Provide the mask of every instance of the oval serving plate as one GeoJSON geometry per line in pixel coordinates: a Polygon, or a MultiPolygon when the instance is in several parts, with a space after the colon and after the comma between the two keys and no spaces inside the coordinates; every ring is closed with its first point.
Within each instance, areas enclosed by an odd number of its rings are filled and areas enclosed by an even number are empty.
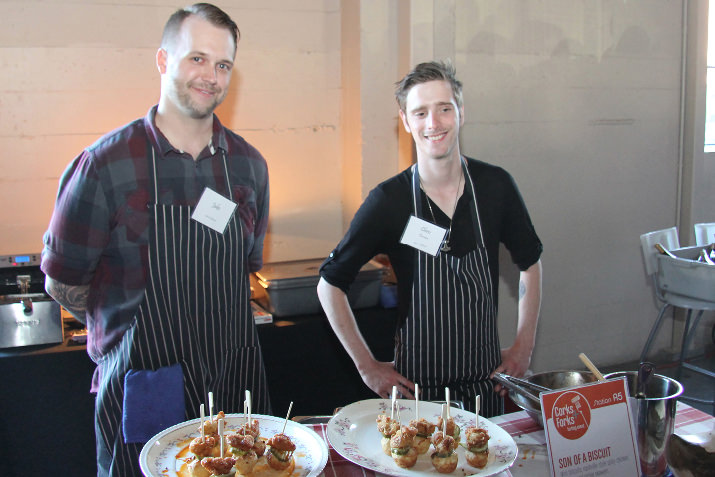
{"type": "MultiPolygon", "coordinates": [[[[196,418],[171,427],[159,433],[147,442],[142,449],[140,456],[140,467],[146,477],[177,477],[188,456],[185,450],[193,438],[200,437],[200,419],[196,418]]],[[[252,419],[258,420],[260,428],[261,436],[270,437],[283,431],[284,422],[286,426],[284,433],[288,435],[297,447],[294,453],[295,469],[290,477],[316,477],[321,473],[327,462],[329,453],[327,446],[322,437],[309,428],[295,422],[272,416],[262,415],[251,415],[252,419]]],[[[227,433],[239,428],[245,421],[245,416],[241,414],[226,414],[225,427],[227,433]]]]}
{"type": "MultiPolygon", "coordinates": [[[[395,477],[426,477],[443,476],[432,465],[429,455],[430,451],[420,456],[415,466],[408,469],[399,468],[391,458],[382,451],[380,442],[381,436],[376,427],[377,415],[389,412],[391,400],[372,399],[357,402],[342,408],[328,423],[327,434],[330,445],[344,458],[360,466],[395,477]]],[[[513,438],[504,430],[487,419],[480,416],[479,421],[481,427],[486,429],[490,435],[489,446],[489,461],[483,469],[472,467],[466,462],[463,446],[458,446],[457,452],[460,463],[452,475],[465,476],[475,475],[483,477],[496,475],[508,469],[515,461],[518,450],[513,438]]],[[[440,404],[423,401],[419,401],[419,416],[435,424],[443,409],[440,404]]],[[[462,429],[474,425],[476,416],[470,412],[451,407],[450,414],[462,429]]],[[[406,423],[415,417],[415,400],[397,400],[401,422],[406,423]]]]}

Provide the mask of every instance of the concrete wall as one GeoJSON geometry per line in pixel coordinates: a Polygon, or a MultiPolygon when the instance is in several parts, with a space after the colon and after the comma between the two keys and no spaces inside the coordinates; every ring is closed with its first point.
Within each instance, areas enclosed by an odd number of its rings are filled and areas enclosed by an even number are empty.
{"type": "MultiPolygon", "coordinates": [[[[223,122],[261,149],[270,166],[272,194],[271,220],[265,260],[273,261],[325,256],[343,234],[347,222],[371,187],[408,165],[412,154],[410,139],[400,129],[392,86],[416,61],[452,57],[465,86],[466,122],[462,137],[463,153],[504,166],[517,180],[545,246],[544,305],[533,366],[535,370],[582,366],[576,356],[582,351],[603,365],[636,358],[656,314],[656,304],[641,262],[639,234],[679,224],[684,245],[692,238],[688,229],[694,221],[713,221],[713,159],[697,151],[702,131],[704,76],[694,63],[703,59],[703,1],[471,0],[262,0],[218,2],[238,21],[242,34],[231,92],[218,112],[223,122]],[[691,68],[685,102],[681,102],[682,66],[686,57],[691,68]],[[682,112],[691,124],[683,129],[682,112]],[[688,48],[681,47],[688,32],[688,48]]],[[[66,1],[0,1],[0,171],[0,254],[39,252],[60,175],[69,160],[105,132],[143,114],[158,98],[159,77],[153,62],[163,22],[180,3],[158,0],[130,5],[108,0],[66,1]]],[[[516,270],[504,264],[499,327],[504,345],[512,340],[515,321],[516,270]]],[[[660,333],[654,349],[671,349],[671,322],[660,333]]],[[[713,326],[710,315],[702,329],[713,326]]]]}
{"type": "MultiPolygon", "coordinates": [[[[41,240],[51,214],[59,176],[72,158],[104,133],[144,114],[158,100],[159,78],[154,59],[166,18],[184,3],[165,0],[129,4],[104,0],[66,1],[0,1],[0,66],[0,170],[0,239],[0,254],[27,253],[41,251],[41,240]]],[[[237,65],[227,99],[218,111],[221,120],[261,150],[269,164],[272,189],[272,217],[266,251],[269,261],[322,256],[342,232],[341,183],[334,179],[341,174],[340,105],[341,94],[340,61],[340,2],[336,0],[293,1],[287,0],[218,2],[238,23],[242,35],[237,54],[237,65]]]]}
{"type": "MultiPolygon", "coordinates": [[[[469,80],[466,100],[469,108],[462,137],[464,150],[513,172],[546,248],[542,259],[545,267],[544,304],[534,367],[543,368],[578,365],[577,352],[586,352],[596,363],[617,362],[632,359],[655,317],[652,294],[643,270],[639,234],[675,224],[678,183],[678,156],[682,23],[680,2],[561,2],[457,2],[456,65],[469,80]]],[[[504,325],[515,312],[514,301],[503,296],[516,297],[515,280],[506,280],[502,295],[504,325]]],[[[667,325],[658,344],[667,345],[667,325]]],[[[514,327],[513,322],[503,333],[505,339],[514,327]]]]}

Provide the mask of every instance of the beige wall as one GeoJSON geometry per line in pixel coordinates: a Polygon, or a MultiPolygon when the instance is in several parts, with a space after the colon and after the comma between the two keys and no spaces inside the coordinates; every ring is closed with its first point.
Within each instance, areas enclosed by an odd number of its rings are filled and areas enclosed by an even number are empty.
{"type": "MultiPolygon", "coordinates": [[[[684,130],[693,146],[680,158],[682,37],[688,32],[682,19],[684,1],[499,0],[273,0],[218,2],[238,21],[242,35],[231,93],[218,112],[223,121],[263,151],[271,172],[272,202],[266,261],[324,256],[336,244],[367,190],[409,164],[412,149],[409,137],[400,131],[392,86],[412,64],[433,58],[453,57],[465,87],[466,121],[461,144],[465,154],[504,166],[516,177],[545,246],[544,305],[533,365],[536,370],[581,366],[577,356],[582,351],[603,365],[636,358],[657,312],[651,288],[644,274],[638,238],[641,233],[678,224],[685,230],[695,221],[715,221],[712,212],[713,159],[696,153],[704,84],[697,74],[687,92],[692,125],[684,130]]],[[[75,155],[103,133],[145,113],[157,98],[159,81],[153,60],[163,22],[178,4],[159,0],[132,5],[100,0],[80,1],[0,1],[0,151],[0,254],[38,251],[50,214],[60,172],[75,155]]],[[[500,303],[500,333],[506,346],[514,334],[516,273],[504,254],[500,303]]],[[[668,324],[658,338],[655,349],[672,347],[668,324]]],[[[705,2],[687,2],[693,12],[705,2]]],[[[680,234],[685,245],[690,239],[689,230],[680,234]]],[[[710,315],[702,327],[713,326],[710,315]]],[[[688,55],[698,54],[697,42],[688,55]]]]}
{"type": "MultiPolygon", "coordinates": [[[[0,65],[0,169],[0,204],[0,255],[41,251],[42,237],[50,217],[59,176],[71,159],[104,133],[144,114],[158,99],[159,77],[154,60],[164,22],[181,3],[159,0],[137,4],[100,0],[78,2],[29,0],[0,2],[0,65]]],[[[242,34],[237,55],[237,65],[228,97],[218,111],[221,120],[257,147],[268,161],[272,188],[271,220],[266,260],[277,260],[323,256],[342,232],[341,183],[335,180],[341,173],[340,108],[340,3],[336,0],[294,1],[221,1],[221,5],[236,19],[242,34]]]]}

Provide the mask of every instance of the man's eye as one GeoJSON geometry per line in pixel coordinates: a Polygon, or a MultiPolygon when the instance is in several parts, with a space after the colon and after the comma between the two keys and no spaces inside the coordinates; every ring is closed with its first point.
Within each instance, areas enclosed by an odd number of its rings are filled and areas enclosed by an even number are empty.
{"type": "Polygon", "coordinates": [[[200,57],[193,57],[192,60],[193,61],[199,63],[197,62],[201,62],[202,58],[200,57]]]}

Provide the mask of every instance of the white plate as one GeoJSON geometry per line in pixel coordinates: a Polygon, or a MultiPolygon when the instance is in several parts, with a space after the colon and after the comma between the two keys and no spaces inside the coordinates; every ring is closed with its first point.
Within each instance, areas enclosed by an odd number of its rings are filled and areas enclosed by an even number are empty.
{"type": "MultiPolygon", "coordinates": [[[[356,402],[341,409],[329,422],[327,428],[327,436],[331,446],[346,459],[356,464],[374,471],[397,477],[421,477],[442,475],[432,465],[429,451],[419,457],[415,466],[408,469],[398,467],[392,458],[383,453],[381,446],[381,437],[376,425],[376,419],[379,414],[389,413],[390,400],[373,399],[356,402]]],[[[463,476],[476,475],[482,477],[495,475],[508,469],[515,461],[518,450],[513,438],[505,431],[495,424],[480,416],[480,426],[486,429],[490,435],[488,464],[481,470],[467,464],[463,447],[459,445],[457,452],[459,460],[458,466],[452,475],[463,476]]],[[[441,405],[435,403],[419,401],[419,415],[434,423],[441,414],[441,405]]],[[[451,407],[450,414],[462,429],[475,424],[475,414],[451,407]]],[[[414,417],[415,400],[398,400],[401,423],[406,423],[414,417]]]]}
{"type": "MultiPolygon", "coordinates": [[[[200,419],[194,419],[171,427],[159,433],[144,445],[140,455],[140,467],[146,477],[176,477],[187,457],[176,457],[193,439],[200,436],[200,419]]],[[[329,452],[327,446],[322,437],[309,428],[290,420],[286,423],[285,419],[266,415],[251,415],[251,419],[256,419],[259,423],[261,436],[270,437],[282,431],[284,423],[286,424],[285,432],[297,446],[294,454],[295,462],[295,469],[290,477],[314,477],[320,474],[327,463],[329,452]]],[[[244,414],[227,414],[225,420],[225,428],[227,433],[239,428],[245,421],[244,414]]]]}

